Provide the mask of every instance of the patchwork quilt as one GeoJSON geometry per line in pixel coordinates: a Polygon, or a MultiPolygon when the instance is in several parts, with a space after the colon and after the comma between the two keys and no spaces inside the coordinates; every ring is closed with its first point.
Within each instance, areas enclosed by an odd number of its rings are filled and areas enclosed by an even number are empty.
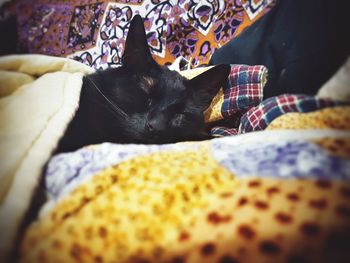
{"type": "MultiPolygon", "coordinates": [[[[347,246],[350,239],[350,141],[349,124],[343,124],[348,126],[346,132],[330,130],[265,131],[227,137],[199,143],[184,143],[156,146],[103,144],[84,148],[73,153],[61,154],[51,158],[45,177],[49,200],[42,209],[39,218],[27,230],[20,248],[21,262],[116,262],[161,262],[346,262],[350,257],[347,246]]],[[[290,118],[278,122],[290,124],[290,118]]],[[[305,113],[304,118],[314,117],[305,113]]],[[[350,108],[343,109],[349,114],[350,108]]]]}

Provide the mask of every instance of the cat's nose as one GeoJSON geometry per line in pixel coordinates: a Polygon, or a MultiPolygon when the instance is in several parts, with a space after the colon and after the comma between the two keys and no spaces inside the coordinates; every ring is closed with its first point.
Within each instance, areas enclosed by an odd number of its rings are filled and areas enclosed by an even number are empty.
{"type": "Polygon", "coordinates": [[[146,123],[146,130],[151,133],[153,133],[153,134],[162,132],[165,128],[164,124],[160,118],[151,118],[153,119],[149,119],[146,123]]]}

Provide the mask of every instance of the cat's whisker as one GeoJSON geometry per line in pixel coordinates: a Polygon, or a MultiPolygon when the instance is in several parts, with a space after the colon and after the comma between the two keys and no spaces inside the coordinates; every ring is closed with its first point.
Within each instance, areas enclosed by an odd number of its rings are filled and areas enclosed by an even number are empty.
{"type": "Polygon", "coordinates": [[[102,91],[96,84],[92,79],[87,76],[86,78],[93,86],[97,91],[110,105],[114,110],[113,112],[117,113],[118,115],[122,117],[126,120],[130,119],[129,118],[128,114],[127,114],[119,107],[111,101],[108,97],[104,95],[102,91]]]}

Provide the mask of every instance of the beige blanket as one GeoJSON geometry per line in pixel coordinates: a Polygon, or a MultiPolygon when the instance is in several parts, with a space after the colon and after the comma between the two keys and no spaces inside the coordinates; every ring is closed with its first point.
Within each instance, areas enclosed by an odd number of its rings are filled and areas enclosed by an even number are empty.
{"type": "Polygon", "coordinates": [[[4,258],[4,253],[8,252],[15,239],[16,230],[30,202],[33,191],[38,182],[41,170],[55,148],[67,125],[72,118],[78,106],[83,74],[90,73],[94,70],[73,60],[39,55],[13,55],[0,58],[0,181],[0,234],[0,258],[4,258]]]}

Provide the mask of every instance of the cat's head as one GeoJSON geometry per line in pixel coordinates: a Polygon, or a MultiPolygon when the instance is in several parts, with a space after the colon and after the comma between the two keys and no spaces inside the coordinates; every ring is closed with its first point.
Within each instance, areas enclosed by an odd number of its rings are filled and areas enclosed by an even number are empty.
{"type": "Polygon", "coordinates": [[[90,77],[100,88],[104,96],[108,98],[109,102],[104,104],[113,104],[118,106],[94,107],[95,123],[100,129],[101,136],[106,136],[108,141],[131,143],[169,143],[188,140],[202,140],[210,137],[205,126],[203,113],[219,90],[227,80],[230,69],[230,65],[218,65],[190,80],[183,77],[177,72],[169,70],[167,67],[158,65],[152,57],[148,45],[142,18],[137,14],[131,22],[125,45],[125,49],[122,59],[122,67],[103,71],[90,77]],[[117,113],[119,108],[127,117],[117,113]]]}

